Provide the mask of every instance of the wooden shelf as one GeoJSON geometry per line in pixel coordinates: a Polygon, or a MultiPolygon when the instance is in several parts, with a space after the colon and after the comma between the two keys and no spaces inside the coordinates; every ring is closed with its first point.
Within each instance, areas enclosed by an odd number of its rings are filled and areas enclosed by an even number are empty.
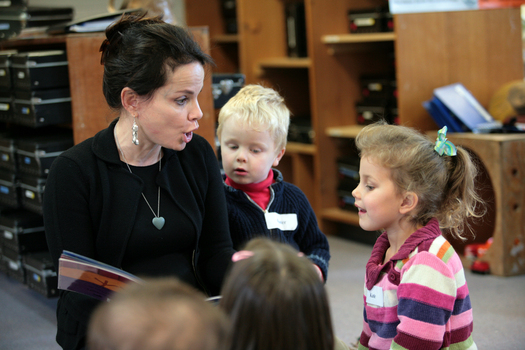
{"type": "Polygon", "coordinates": [[[374,33],[352,34],[344,34],[330,35],[326,35],[321,38],[322,42],[326,44],[347,44],[371,42],[395,41],[396,37],[395,32],[383,32],[379,33],[374,33]]]}
{"type": "Polygon", "coordinates": [[[286,148],[286,153],[291,154],[289,153],[299,154],[314,155],[316,151],[316,149],[315,145],[295,142],[288,142],[286,148]]]}
{"type": "Polygon", "coordinates": [[[353,151],[353,140],[362,128],[357,123],[356,103],[362,99],[361,77],[366,75],[395,76],[398,96],[399,123],[422,131],[435,130],[437,126],[421,103],[431,97],[435,88],[460,81],[475,95],[482,105],[487,105],[494,92],[502,85],[510,81],[523,78],[523,66],[519,8],[507,8],[478,11],[465,11],[400,14],[394,15],[394,32],[349,34],[347,12],[379,4],[383,0],[324,1],[304,0],[308,58],[288,58],[286,15],[287,0],[267,0],[263,1],[237,0],[238,45],[220,44],[220,40],[234,40],[227,36],[221,39],[226,33],[219,0],[186,0],[187,25],[209,24],[214,46],[211,54],[223,72],[240,72],[246,75],[246,84],[260,84],[274,88],[281,93],[294,116],[310,116],[316,137],[314,145],[288,144],[285,158],[279,164],[285,178],[303,190],[315,211],[325,234],[337,233],[337,223],[358,225],[358,215],[337,208],[339,179],[337,159],[353,151]]]}
{"type": "Polygon", "coordinates": [[[272,58],[266,59],[259,61],[259,67],[263,69],[272,68],[309,68],[311,65],[311,60],[308,58],[301,58],[281,57],[276,58],[272,58]]]}
{"type": "Polygon", "coordinates": [[[322,42],[328,46],[328,54],[333,55],[347,53],[369,52],[376,51],[382,51],[393,50],[393,44],[396,38],[395,32],[386,32],[384,33],[347,34],[333,35],[326,35],[321,38],[322,42]]]}
{"type": "Polygon", "coordinates": [[[359,125],[347,125],[349,126],[331,127],[326,129],[326,134],[331,137],[346,138],[355,138],[360,131],[362,130],[363,126],[359,125]]]}
{"type": "Polygon", "coordinates": [[[337,207],[327,208],[321,211],[321,216],[322,218],[342,223],[347,224],[358,226],[359,224],[359,218],[358,214],[350,211],[341,209],[337,207]]]}
{"type": "Polygon", "coordinates": [[[211,38],[211,41],[215,43],[222,44],[234,44],[239,42],[239,36],[236,34],[225,34],[221,35],[216,35],[211,38]]]}

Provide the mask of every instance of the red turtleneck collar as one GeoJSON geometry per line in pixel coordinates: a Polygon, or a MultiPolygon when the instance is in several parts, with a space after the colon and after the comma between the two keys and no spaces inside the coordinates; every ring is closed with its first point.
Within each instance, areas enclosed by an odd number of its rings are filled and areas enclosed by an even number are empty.
{"type": "Polygon", "coordinates": [[[244,184],[239,184],[235,182],[230,178],[226,175],[225,183],[230,186],[245,193],[256,203],[264,210],[266,210],[270,200],[271,195],[269,187],[274,181],[272,168],[269,173],[266,179],[258,183],[244,184]]]}

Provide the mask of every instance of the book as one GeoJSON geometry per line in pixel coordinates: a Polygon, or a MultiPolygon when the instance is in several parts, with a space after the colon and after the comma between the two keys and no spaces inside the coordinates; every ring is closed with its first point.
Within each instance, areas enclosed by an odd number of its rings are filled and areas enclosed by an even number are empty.
{"type": "Polygon", "coordinates": [[[119,291],[129,283],[143,283],[143,280],[136,276],[121,269],[70,251],[64,250],[59,260],[58,283],[58,289],[80,293],[97,299],[106,301],[110,299],[112,293],[119,291]]]}
{"type": "Polygon", "coordinates": [[[432,99],[423,103],[424,106],[437,124],[441,128],[446,125],[450,132],[463,132],[486,133],[499,131],[502,127],[502,123],[495,120],[464,86],[459,83],[453,84],[434,89],[432,99]]]}

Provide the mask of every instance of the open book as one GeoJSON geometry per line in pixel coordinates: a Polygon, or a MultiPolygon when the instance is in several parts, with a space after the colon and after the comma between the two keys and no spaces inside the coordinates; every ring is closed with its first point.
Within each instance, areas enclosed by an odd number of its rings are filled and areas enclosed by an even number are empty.
{"type": "Polygon", "coordinates": [[[58,283],[58,289],[71,291],[87,295],[100,300],[108,300],[112,293],[120,290],[128,283],[143,283],[143,280],[134,275],[115,267],[84,256],[79,254],[64,250],[59,260],[58,283]]]}

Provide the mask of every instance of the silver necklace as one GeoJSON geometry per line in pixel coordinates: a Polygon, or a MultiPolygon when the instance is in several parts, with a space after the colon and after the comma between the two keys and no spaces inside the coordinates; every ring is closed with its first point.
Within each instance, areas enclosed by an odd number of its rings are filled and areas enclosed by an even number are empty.
{"type": "MultiPolygon", "coordinates": [[[[162,229],[165,223],[165,219],[160,216],[160,186],[158,186],[158,211],[156,215],[152,207],[146,198],[143,192],[141,192],[143,198],[148,206],[152,212],[154,216],[152,223],[158,230],[162,229]]],[[[114,136],[116,143],[117,147],[121,154],[130,173],[133,174],[133,173],[124,154],[124,153],[120,146],[116,132],[116,126],[114,129],[114,136]]],[[[161,171],[161,162],[160,158],[162,147],[159,151],[159,157],[158,155],[159,163],[159,174],[161,171]]]]}

